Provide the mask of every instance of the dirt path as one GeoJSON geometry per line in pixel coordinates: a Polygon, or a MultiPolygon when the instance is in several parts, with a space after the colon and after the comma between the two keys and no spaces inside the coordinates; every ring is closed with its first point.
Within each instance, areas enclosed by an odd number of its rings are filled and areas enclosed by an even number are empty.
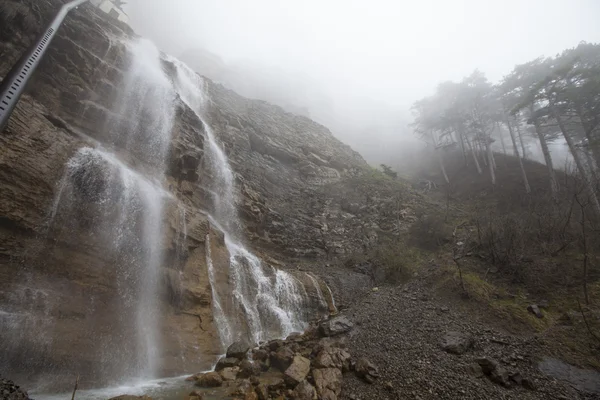
{"type": "Polygon", "coordinates": [[[374,399],[591,399],[600,399],[600,395],[580,393],[567,384],[545,376],[538,371],[537,364],[543,353],[543,348],[535,336],[517,336],[504,333],[491,327],[475,315],[467,313],[437,297],[418,280],[399,287],[386,287],[371,293],[344,311],[356,324],[347,343],[350,352],[355,357],[365,356],[379,367],[381,377],[372,385],[364,383],[351,375],[345,376],[341,398],[357,400],[374,399]],[[482,375],[475,359],[483,356],[495,359],[510,373],[518,372],[534,384],[535,390],[529,390],[521,386],[506,388],[490,381],[488,377],[482,375]],[[449,354],[441,348],[440,341],[448,331],[456,331],[472,335],[474,346],[463,355],[449,354]]]}

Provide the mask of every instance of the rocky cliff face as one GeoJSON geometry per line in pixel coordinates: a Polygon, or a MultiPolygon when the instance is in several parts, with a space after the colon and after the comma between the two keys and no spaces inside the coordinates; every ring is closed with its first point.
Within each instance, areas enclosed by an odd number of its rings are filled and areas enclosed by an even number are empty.
{"type": "MultiPolygon", "coordinates": [[[[126,44],[134,35],[128,27],[116,24],[86,5],[69,16],[4,133],[0,135],[0,282],[0,350],[4,356],[0,366],[0,374],[31,383],[51,376],[54,387],[72,386],[74,371],[82,375],[82,386],[98,386],[119,378],[114,371],[125,373],[133,358],[139,364],[149,361],[136,357],[139,351],[128,338],[141,335],[126,322],[136,317],[124,304],[134,307],[143,300],[127,298],[128,293],[140,294],[138,281],[128,276],[128,266],[142,267],[144,263],[129,258],[127,249],[107,252],[107,244],[114,246],[115,237],[131,245],[147,226],[135,206],[129,214],[110,209],[117,202],[107,187],[131,172],[137,186],[150,183],[155,161],[133,148],[127,152],[115,150],[114,159],[95,150],[84,162],[73,163],[86,148],[99,149],[126,134],[127,119],[113,110],[132,56],[126,44]],[[127,225],[117,220],[120,215],[130,215],[127,225]],[[129,231],[102,229],[124,225],[129,231]],[[104,237],[97,232],[113,232],[104,237]]],[[[306,118],[293,115],[264,102],[246,99],[207,80],[206,90],[211,101],[205,118],[222,144],[235,173],[236,201],[247,241],[263,255],[277,259],[302,258],[320,262],[369,247],[382,234],[397,234],[403,227],[402,199],[385,187],[365,184],[366,163],[358,154],[335,139],[327,129],[306,118]]],[[[166,173],[160,219],[164,228],[158,243],[161,258],[156,277],[159,343],[159,376],[169,376],[208,368],[222,351],[207,263],[208,254],[216,272],[214,281],[225,294],[233,283],[228,273],[230,258],[223,235],[206,214],[215,201],[208,184],[214,177],[207,165],[205,124],[178,96],[173,97],[174,121],[165,155],[166,173]]],[[[0,30],[0,75],[4,74],[60,4],[59,0],[7,0],[16,11],[2,16],[4,24],[0,30]]],[[[306,306],[315,318],[329,307],[323,304],[324,283],[304,273],[291,271],[305,289],[306,306]]],[[[168,79],[177,79],[173,60],[163,55],[162,67],[168,79]]],[[[290,265],[279,263],[280,268],[290,269],[290,265]]]]}

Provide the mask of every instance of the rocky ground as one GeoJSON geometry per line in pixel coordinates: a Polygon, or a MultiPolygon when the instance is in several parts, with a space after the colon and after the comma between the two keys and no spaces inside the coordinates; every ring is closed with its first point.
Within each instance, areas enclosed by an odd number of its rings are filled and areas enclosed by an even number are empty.
{"type": "Polygon", "coordinates": [[[564,382],[553,379],[541,374],[538,369],[538,362],[547,351],[536,336],[513,336],[487,324],[486,318],[465,312],[458,304],[450,304],[438,297],[420,281],[415,280],[403,286],[382,288],[371,293],[361,301],[350,307],[345,314],[356,323],[347,340],[347,350],[355,357],[368,357],[379,369],[380,377],[375,384],[368,385],[351,375],[345,376],[341,398],[346,399],[573,399],[600,399],[600,392],[592,393],[581,392],[564,382]]]}
{"type": "Polygon", "coordinates": [[[27,392],[23,390],[17,385],[12,381],[0,378],[0,399],[5,400],[25,400],[29,399],[27,392]]]}

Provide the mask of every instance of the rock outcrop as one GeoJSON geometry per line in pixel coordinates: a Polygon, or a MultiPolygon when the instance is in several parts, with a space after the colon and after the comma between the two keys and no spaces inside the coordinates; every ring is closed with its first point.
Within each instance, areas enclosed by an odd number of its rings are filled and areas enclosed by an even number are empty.
{"type": "MultiPolygon", "coordinates": [[[[73,12],[62,27],[0,140],[0,282],[0,373],[29,382],[32,375],[64,390],[72,385],[73,370],[82,375],[81,388],[101,385],[125,369],[136,349],[118,338],[130,338],[144,333],[122,328],[133,315],[114,300],[123,290],[117,278],[123,273],[127,252],[115,256],[107,253],[94,229],[101,219],[94,195],[108,184],[87,169],[74,175],[70,189],[81,201],[71,212],[76,225],[64,224],[61,196],[69,160],[84,147],[94,148],[124,135],[121,118],[112,109],[131,57],[126,44],[135,35],[128,26],[108,19],[88,4],[73,12]],[[112,348],[111,358],[97,348],[112,348]]],[[[206,89],[211,101],[206,117],[233,166],[238,192],[237,205],[249,243],[284,270],[289,257],[321,261],[368,248],[378,240],[378,234],[396,234],[409,225],[397,188],[369,178],[370,170],[363,159],[319,124],[261,101],[246,99],[206,79],[206,89]]],[[[222,232],[213,225],[204,210],[210,209],[214,200],[205,183],[212,178],[206,164],[205,149],[206,127],[194,112],[178,98],[174,99],[175,116],[166,158],[165,190],[169,190],[162,216],[164,232],[160,247],[163,255],[158,276],[159,298],[158,376],[170,376],[208,368],[223,351],[213,311],[213,298],[207,267],[207,254],[214,265],[216,285],[226,287],[230,280],[228,274],[229,256],[222,232]]],[[[19,8],[16,14],[0,15],[0,75],[4,75],[61,4],[61,0],[8,0],[19,8]]],[[[336,309],[322,279],[292,270],[294,277],[303,285],[313,318],[336,309]]],[[[113,149],[125,168],[134,170],[146,181],[154,165],[140,154],[113,149]]],[[[263,364],[293,361],[284,351],[269,349],[263,364]]],[[[163,70],[170,79],[175,79],[172,60],[163,56],[163,70]]],[[[337,392],[337,383],[315,383],[317,391],[337,392]]],[[[85,168],[107,169],[106,162],[94,162],[85,168]]]]}

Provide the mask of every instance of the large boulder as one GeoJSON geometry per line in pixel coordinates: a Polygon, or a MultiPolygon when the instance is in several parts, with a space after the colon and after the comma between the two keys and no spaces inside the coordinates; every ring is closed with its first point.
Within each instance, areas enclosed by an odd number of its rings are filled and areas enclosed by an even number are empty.
{"type": "Polygon", "coordinates": [[[223,379],[219,373],[215,372],[209,372],[204,374],[199,375],[196,382],[196,386],[208,388],[211,387],[218,387],[222,385],[223,379]]]}
{"type": "Polygon", "coordinates": [[[284,378],[286,382],[289,386],[294,387],[304,380],[310,371],[310,360],[304,357],[300,356],[295,356],[290,366],[285,370],[284,374],[284,378]]]}
{"type": "Polygon", "coordinates": [[[256,375],[260,374],[261,370],[261,366],[257,363],[247,360],[242,360],[242,361],[239,365],[240,371],[238,375],[238,377],[243,378],[249,378],[256,375]]]}
{"type": "Polygon", "coordinates": [[[215,367],[215,371],[219,371],[225,368],[229,368],[234,367],[239,365],[240,361],[238,358],[230,357],[224,357],[220,359],[219,360],[215,367]]]}
{"type": "Polygon", "coordinates": [[[321,400],[336,400],[341,392],[342,374],[341,370],[334,368],[325,368],[321,369],[316,369],[312,371],[318,395],[321,400]]]}
{"type": "Polygon", "coordinates": [[[317,400],[317,392],[315,388],[308,381],[304,380],[297,385],[294,389],[292,395],[294,400],[317,400]]]}
{"type": "Polygon", "coordinates": [[[228,348],[226,354],[226,358],[234,358],[241,359],[245,358],[250,348],[250,347],[246,342],[239,341],[232,343],[228,348]]]}
{"type": "Polygon", "coordinates": [[[334,336],[342,334],[348,332],[353,328],[353,324],[347,317],[343,316],[338,316],[323,322],[319,326],[319,331],[322,335],[327,336],[334,336]]]}
{"type": "Polygon", "coordinates": [[[375,379],[379,377],[378,368],[366,358],[362,357],[356,363],[355,368],[355,372],[358,377],[362,379],[368,383],[373,383],[375,379]]]}
{"type": "Polygon", "coordinates": [[[271,365],[276,368],[283,372],[290,366],[293,360],[295,355],[293,351],[288,347],[282,347],[276,352],[271,354],[271,365]]]}
{"type": "Polygon", "coordinates": [[[459,332],[453,331],[448,331],[441,341],[441,345],[442,349],[449,353],[460,355],[468,351],[473,345],[474,341],[471,335],[459,332]]]}

